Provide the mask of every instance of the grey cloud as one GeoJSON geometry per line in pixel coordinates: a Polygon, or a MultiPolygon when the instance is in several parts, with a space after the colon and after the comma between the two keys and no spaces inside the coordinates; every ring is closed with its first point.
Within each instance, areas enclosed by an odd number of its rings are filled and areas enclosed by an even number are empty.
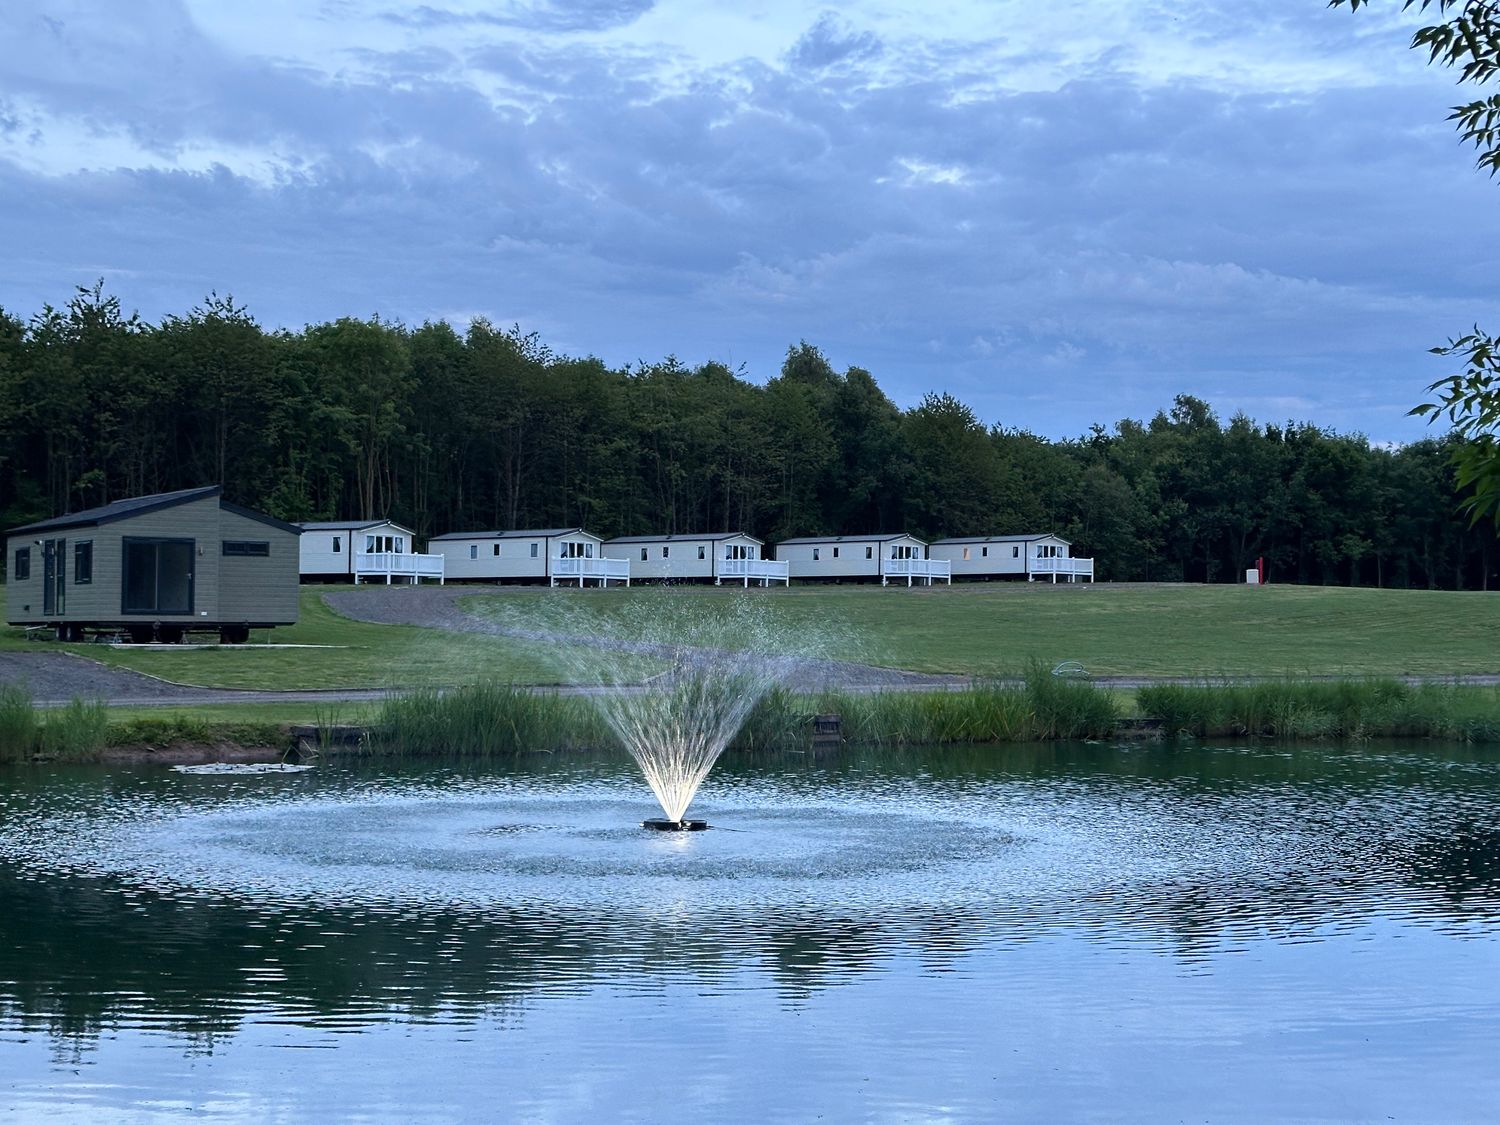
{"type": "Polygon", "coordinates": [[[795,68],[821,69],[844,63],[866,60],[880,53],[884,45],[875,33],[858,31],[834,12],[824,11],[811,28],[799,38],[788,53],[788,62],[795,68]]]}
{"type": "Polygon", "coordinates": [[[497,10],[480,13],[463,12],[423,5],[409,11],[389,10],[381,17],[398,25],[423,30],[450,27],[502,27],[554,32],[604,31],[628,26],[653,9],[655,0],[533,0],[497,5],[497,10]]]}
{"type": "MultiPolygon", "coordinates": [[[[1055,92],[993,93],[990,74],[952,43],[931,47],[952,65],[926,66],[920,53],[846,51],[833,68],[740,63],[663,89],[648,57],[601,47],[550,49],[528,40],[453,56],[427,49],[360,57],[365,77],[336,78],[239,58],[188,71],[196,112],[167,105],[155,126],[167,137],[295,139],[302,158],[270,187],[231,173],[100,173],[45,179],[0,164],[0,195],[25,203],[0,215],[0,305],[31,310],[107,270],[134,271],[124,299],[150,316],[183,311],[210,289],[229,290],[272,325],[371,312],[413,320],[457,310],[542,330],[552,346],[621,363],[674,351],[688,359],[731,358],[769,376],[791,340],[811,339],[837,363],[867,366],[902,403],[935,386],[964,396],[985,417],[1059,435],[1160,407],[1181,390],[1271,403],[1290,385],[1319,407],[1318,421],[1396,437],[1404,424],[1376,412],[1429,379],[1421,349],[1482,316],[1495,291],[1486,255],[1452,251],[1453,214],[1469,216],[1468,241],[1481,247],[1500,234],[1500,210],[1421,92],[1403,88],[1245,96],[1186,82],[1142,90],[1110,67],[1055,92]],[[497,104],[464,80],[472,66],[504,81],[515,104],[497,104]]],[[[150,115],[148,101],[52,87],[38,77],[21,84],[106,119],[150,115]]]]}

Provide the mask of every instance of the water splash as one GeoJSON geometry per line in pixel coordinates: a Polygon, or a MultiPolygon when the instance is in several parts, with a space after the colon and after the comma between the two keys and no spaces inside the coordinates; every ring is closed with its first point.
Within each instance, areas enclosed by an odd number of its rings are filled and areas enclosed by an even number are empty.
{"type": "Polygon", "coordinates": [[[715,763],[763,696],[781,679],[783,660],[748,659],[738,654],[695,652],[686,654],[660,682],[643,689],[610,691],[592,698],[642,773],[669,821],[679,823],[715,763]]]}
{"type": "Polygon", "coordinates": [[[542,616],[553,639],[572,642],[556,646],[552,655],[573,682],[598,688],[588,696],[641,771],[669,821],[680,822],[711,769],[765,695],[806,664],[812,655],[808,638],[791,636],[777,624],[764,598],[753,595],[701,597],[659,589],[603,603],[595,599],[569,604],[554,599],[542,616]]]}

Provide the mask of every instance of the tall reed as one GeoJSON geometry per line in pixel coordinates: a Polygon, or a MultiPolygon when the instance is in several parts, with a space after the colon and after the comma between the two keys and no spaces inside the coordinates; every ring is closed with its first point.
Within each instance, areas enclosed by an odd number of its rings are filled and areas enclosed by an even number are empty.
{"type": "Polygon", "coordinates": [[[0,686],[0,761],[14,762],[27,760],[36,752],[38,733],[36,714],[31,696],[25,689],[15,685],[0,686]]]}
{"type": "Polygon", "coordinates": [[[69,704],[49,713],[41,727],[39,751],[45,757],[81,760],[97,757],[108,741],[109,727],[108,706],[103,700],[85,701],[75,697],[69,704]]]}
{"type": "Polygon", "coordinates": [[[1141,714],[1161,719],[1168,730],[1206,737],[1249,736],[1294,739],[1394,737],[1438,737],[1470,742],[1500,742],[1500,693],[1491,688],[1443,684],[1409,685],[1390,678],[1327,682],[1283,681],[1150,686],[1138,690],[1137,701],[1141,714]]]}
{"type": "Polygon", "coordinates": [[[615,744],[612,735],[587,700],[550,693],[539,693],[509,684],[479,683],[444,692],[425,689],[388,697],[381,707],[372,733],[380,749],[412,755],[450,754],[467,755],[507,754],[530,751],[546,751],[615,744]]]}

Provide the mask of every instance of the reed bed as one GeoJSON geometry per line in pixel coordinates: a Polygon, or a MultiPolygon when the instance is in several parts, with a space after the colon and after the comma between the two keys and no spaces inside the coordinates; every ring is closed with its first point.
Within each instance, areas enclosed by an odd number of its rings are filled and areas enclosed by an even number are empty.
{"type": "Polygon", "coordinates": [[[589,700],[550,693],[539,693],[511,684],[479,683],[444,692],[425,689],[389,697],[381,707],[372,730],[370,749],[399,754],[495,755],[616,745],[617,741],[589,700]]]}
{"type": "Polygon", "coordinates": [[[1202,737],[1267,737],[1279,739],[1364,739],[1376,737],[1442,738],[1473,743],[1500,743],[1500,693],[1496,689],[1448,684],[1409,685],[1395,679],[1375,679],[1328,682],[1284,681],[1153,686],[1140,689],[1136,697],[1142,715],[1161,719],[1168,733],[1186,733],[1202,737]]]}
{"type": "Polygon", "coordinates": [[[86,760],[97,758],[108,741],[109,725],[107,705],[101,701],[74,700],[64,707],[39,713],[28,691],[13,685],[0,687],[0,761],[19,762],[36,758],[86,760]]]}

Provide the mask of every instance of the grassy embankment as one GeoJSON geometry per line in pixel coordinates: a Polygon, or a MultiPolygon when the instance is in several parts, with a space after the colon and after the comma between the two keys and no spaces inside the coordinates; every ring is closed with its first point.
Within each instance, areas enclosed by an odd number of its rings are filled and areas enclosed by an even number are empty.
{"type": "MultiPolygon", "coordinates": [[[[1078,659],[1094,676],[1380,676],[1500,673],[1500,596],[1485,593],[1280,586],[1074,585],[991,583],[921,589],[829,586],[751,591],[766,604],[776,632],[797,648],[809,641],[826,655],[911,670],[992,677],[1021,675],[1033,659],[1049,664],[1078,659]]],[[[516,591],[499,594],[477,593],[463,604],[473,612],[515,621],[547,616],[554,604],[577,606],[567,611],[586,621],[595,614],[604,628],[645,599],[662,599],[659,589],[603,591],[516,591]]],[[[668,595],[685,601],[735,598],[738,590],[687,587],[668,595]]]]}
{"type": "MultiPolygon", "coordinates": [[[[1206,735],[1249,734],[1291,737],[1441,736],[1480,741],[1500,739],[1500,695],[1490,688],[1410,687],[1380,678],[1403,674],[1452,675],[1500,671],[1493,638],[1500,621],[1500,601],[1485,594],[1299,587],[1083,586],[974,585],[926,590],[832,587],[753,592],[775,622],[772,634],[832,656],[908,668],[984,676],[1013,675],[1029,663],[1079,659],[1095,674],[1203,676],[1199,688],[1146,688],[1137,698],[1103,697],[1111,715],[1123,710],[1163,718],[1166,728],[1206,735]],[[1363,676],[1358,683],[1327,685],[1296,682],[1307,674],[1363,676]],[[1206,682],[1233,675],[1276,676],[1277,682],[1248,686],[1206,682]]],[[[599,743],[608,737],[586,703],[492,687],[456,693],[441,705],[431,687],[555,682],[559,667],[534,643],[350,621],[331,612],[312,588],[304,591],[302,623],[255,639],[339,648],[275,649],[264,646],[171,652],[59,646],[180,682],[239,688],[383,687],[420,690],[414,697],[382,704],[252,704],[109,715],[106,743],[271,739],[282,722],[375,722],[393,731],[389,746],[415,752],[433,739],[418,729],[447,730],[441,744],[510,749],[599,743]]],[[[814,711],[832,709],[843,714],[846,737],[877,741],[1006,741],[1102,734],[1100,693],[1086,687],[1051,716],[1028,689],[984,687],[956,694],[804,698],[774,693],[753,716],[741,741],[751,746],[772,744],[814,711]]],[[[647,607],[735,597],[731,590],[691,589],[664,594],[660,590],[475,592],[467,606],[520,624],[562,619],[586,633],[647,607]]],[[[51,749],[82,745],[97,736],[63,736],[65,721],[78,731],[98,730],[81,707],[33,723],[33,734],[56,722],[51,749]]],[[[5,630],[0,648],[33,648],[16,630],[5,630]]]]}

